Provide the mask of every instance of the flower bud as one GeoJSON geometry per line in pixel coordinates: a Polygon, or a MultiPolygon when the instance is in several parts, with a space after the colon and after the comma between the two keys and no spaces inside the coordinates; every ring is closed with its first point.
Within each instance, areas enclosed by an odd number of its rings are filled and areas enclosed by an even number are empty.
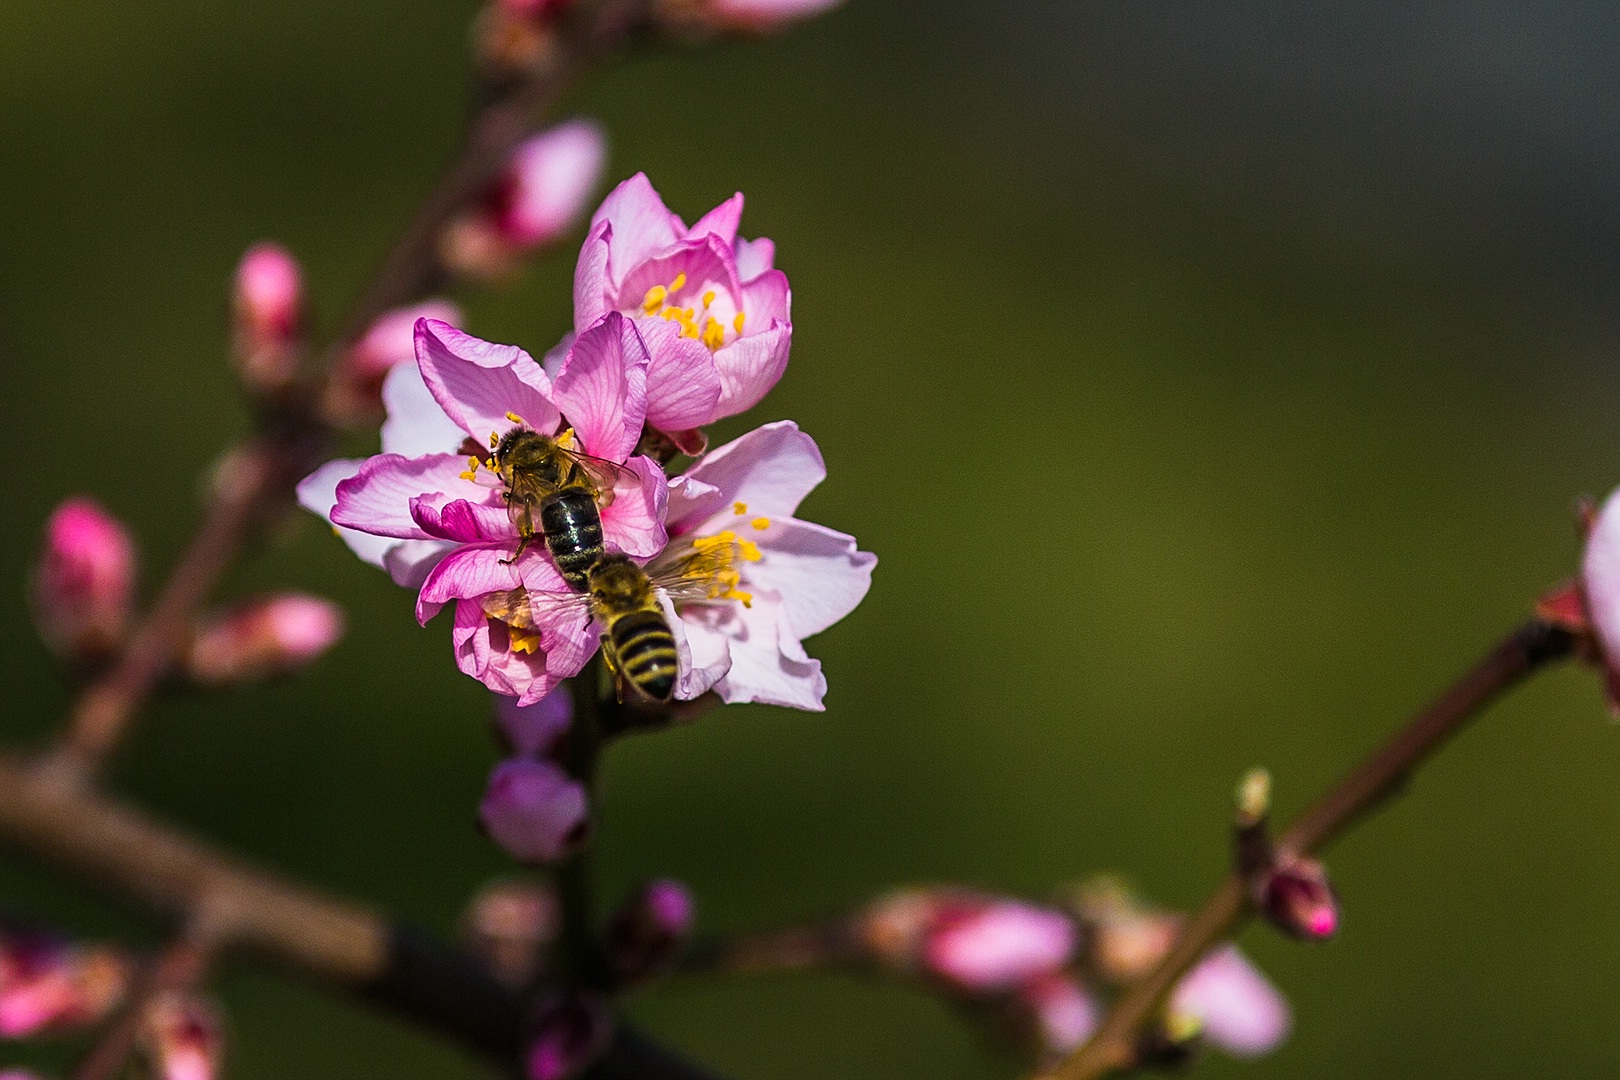
{"type": "Polygon", "coordinates": [[[612,1031],[611,1019],[604,1003],[597,997],[581,992],[570,992],[552,999],[540,1008],[536,1021],[536,1035],[529,1045],[524,1061],[527,1080],[568,1080],[583,1073],[606,1050],[612,1031]]]}
{"type": "Polygon", "coordinates": [[[341,609],[328,601],[296,592],[259,598],[208,616],[197,628],[185,659],[187,673],[200,684],[217,685],[241,682],[298,670],[320,656],[342,636],[345,624],[341,609]]]}
{"type": "Polygon", "coordinates": [[[88,497],[73,497],[60,504],[47,521],[44,546],[35,569],[31,591],[36,624],[47,645],[60,656],[80,661],[94,661],[115,650],[124,637],[133,607],[136,555],[133,541],[124,526],[88,497]]]}
{"type": "Polygon", "coordinates": [[[494,714],[499,731],[511,752],[523,756],[549,756],[561,736],[566,733],[571,724],[573,708],[572,697],[567,687],[559,687],[537,702],[527,706],[519,706],[516,698],[495,695],[494,714]]]}
{"type": "Polygon", "coordinates": [[[655,0],[653,14],[655,19],[672,32],[683,37],[703,37],[722,32],[765,34],[779,30],[791,23],[818,15],[838,5],[842,0],[655,0]]]}
{"type": "Polygon", "coordinates": [[[922,950],[927,970],[963,990],[987,992],[1007,989],[1028,979],[1057,970],[1067,963],[1075,950],[1077,936],[1073,921],[1064,914],[1017,901],[978,898],[943,905],[927,935],[922,950]]]}
{"type": "Polygon", "coordinates": [[[415,361],[414,328],[418,319],[427,318],[457,326],[461,319],[461,312],[453,303],[440,299],[431,299],[415,305],[393,309],[379,316],[337,365],[328,389],[328,414],[341,419],[375,418],[379,408],[381,391],[385,377],[398,364],[415,361]]]}
{"type": "Polygon", "coordinates": [[[1587,533],[1580,582],[1580,592],[1604,670],[1611,712],[1620,719],[1620,489],[1607,498],[1595,516],[1587,533]]]}
{"type": "Polygon", "coordinates": [[[1255,906],[1266,919],[1290,935],[1312,941],[1326,940],[1336,932],[1339,918],[1337,901],[1322,864],[1314,859],[1280,852],[1270,867],[1263,869],[1249,880],[1255,906]]]}
{"type": "Polygon", "coordinates": [[[497,765],[491,775],[479,809],[480,819],[489,836],[520,861],[531,864],[552,863],[574,852],[589,835],[588,803],[585,788],[553,762],[514,757],[497,765]]]}
{"type": "Polygon", "coordinates": [[[1194,1017],[1202,1024],[1204,1038],[1235,1057],[1252,1057],[1265,1054],[1281,1042],[1289,1030],[1291,1019],[1288,1003],[1235,946],[1227,944],[1212,951],[1182,979],[1171,995],[1171,1013],[1194,1017]]]}
{"type": "Polygon", "coordinates": [[[441,251],[447,265],[465,275],[480,279],[501,277],[511,272],[523,255],[562,236],[581,217],[600,178],[606,158],[606,135],[594,121],[575,119],[525,141],[514,152],[508,166],[477,208],[455,220],[447,229],[441,251]]]}
{"type": "Polygon", "coordinates": [[[497,978],[508,985],[521,988],[535,976],[541,948],[555,937],[560,924],[560,909],[555,890],[549,883],[527,880],[505,879],[490,883],[476,894],[462,918],[462,934],[469,951],[483,959],[497,978]]]}
{"type": "Polygon", "coordinates": [[[223,1027],[215,1011],[205,1002],[194,996],[170,993],[160,996],[147,1007],[143,1020],[141,1039],[144,1052],[151,1066],[152,1080],[212,1080],[219,1075],[223,1053],[223,1027]]]}
{"type": "Polygon", "coordinates": [[[473,34],[477,56],[482,67],[497,78],[507,77],[535,69],[548,60],[556,60],[558,53],[556,27],[574,5],[574,0],[492,0],[479,14],[473,34]]]}
{"type": "Polygon", "coordinates": [[[131,965],[119,954],[107,949],[72,946],[48,935],[29,932],[8,932],[0,937],[0,1037],[14,1038],[79,1029],[93,1024],[109,1013],[127,991],[131,965]]]}
{"type": "Polygon", "coordinates": [[[666,969],[678,955],[690,932],[694,915],[693,899],[685,886],[677,881],[664,879],[648,883],[629,898],[611,920],[607,933],[607,958],[616,980],[622,986],[632,985],[666,969]]]}
{"type": "Polygon", "coordinates": [[[1072,977],[1059,973],[1051,973],[1028,981],[1017,988],[1015,997],[1017,1010],[1027,1017],[1044,1059],[1061,1058],[1079,1047],[1094,1033],[1100,1022],[1100,1009],[1094,996],[1072,977]]]}
{"type": "Polygon", "coordinates": [[[304,311],[301,268],[287,250],[274,243],[259,243],[249,248],[238,265],[233,286],[233,320],[234,358],[238,373],[250,390],[259,394],[282,390],[295,379],[303,333],[304,311]]]}
{"type": "Polygon", "coordinates": [[[1123,986],[1141,979],[1156,966],[1174,943],[1182,922],[1178,916],[1155,909],[1144,901],[1121,879],[1108,875],[1101,875],[1072,888],[1065,902],[1085,929],[1088,965],[1098,978],[1111,985],[1123,986]]]}

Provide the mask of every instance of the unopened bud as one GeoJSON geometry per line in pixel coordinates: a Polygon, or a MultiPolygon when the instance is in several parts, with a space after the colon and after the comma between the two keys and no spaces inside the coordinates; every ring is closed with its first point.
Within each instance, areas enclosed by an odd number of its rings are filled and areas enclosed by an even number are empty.
{"type": "Polygon", "coordinates": [[[165,993],[147,1006],[140,1039],[154,1080],[213,1080],[219,1075],[224,1049],[223,1027],[215,1011],[205,1001],[190,995],[165,993]]]}
{"type": "Polygon", "coordinates": [[[1611,713],[1620,720],[1620,490],[1608,496],[1596,513],[1586,538],[1579,586],[1585,614],[1591,621],[1591,633],[1587,640],[1587,650],[1604,669],[1606,688],[1611,713]]]}
{"type": "Polygon", "coordinates": [[[694,908],[692,896],[681,882],[666,879],[651,882],[641,888],[624,903],[610,922],[607,934],[607,958],[616,980],[622,986],[632,985],[664,970],[673,962],[686,942],[693,922],[694,908]]]}
{"type": "Polygon", "coordinates": [[[249,248],[236,269],[233,291],[233,320],[234,358],[240,378],[255,393],[271,393],[286,388],[296,376],[303,335],[304,311],[302,275],[298,264],[287,250],[275,243],[259,243],[249,248]]]}
{"type": "Polygon", "coordinates": [[[1207,955],[1178,983],[1170,998],[1171,1013],[1195,1018],[1201,1023],[1205,1040],[1235,1056],[1252,1057],[1269,1052],[1286,1037],[1292,1021],[1287,1001],[1234,945],[1222,945],[1207,955]]]}
{"type": "Polygon", "coordinates": [[[415,360],[415,323],[424,317],[456,326],[461,322],[461,312],[453,303],[439,299],[432,299],[419,304],[390,310],[377,318],[337,365],[328,388],[328,413],[339,420],[374,419],[378,412],[383,382],[390,371],[399,364],[415,360]]]}
{"type": "Polygon", "coordinates": [[[495,695],[494,712],[499,732],[512,753],[523,756],[548,756],[572,724],[572,696],[565,685],[558,688],[530,706],[519,706],[516,698],[495,695]]]}
{"type": "Polygon", "coordinates": [[[596,996],[580,992],[570,992],[554,998],[540,1007],[535,1024],[536,1035],[529,1045],[524,1061],[527,1080],[568,1080],[583,1073],[605,1051],[612,1033],[611,1019],[605,1004],[596,996]]]}
{"type": "Polygon", "coordinates": [[[1307,940],[1319,941],[1331,938],[1338,928],[1339,914],[1337,901],[1322,864],[1317,860],[1284,852],[1278,855],[1271,866],[1251,878],[1252,899],[1256,907],[1267,920],[1290,935],[1307,940]]]}
{"type": "Polygon", "coordinates": [[[1019,986],[1015,994],[1015,1009],[1025,1017],[1044,1060],[1054,1060],[1071,1053],[1092,1036],[1100,1021],[1100,1009],[1094,996],[1073,977],[1060,973],[1052,973],[1031,980],[1019,986]]]}
{"type": "Polygon", "coordinates": [[[1203,1033],[1203,1022],[1196,1016],[1170,1009],[1138,1036],[1134,1066],[1145,1069],[1172,1070],[1182,1069],[1193,1061],[1201,1045],[1203,1033]]]}
{"type": "Polygon", "coordinates": [[[606,160],[606,136],[601,126],[590,120],[572,120],[523,142],[480,206],[452,222],[445,234],[441,253],[449,268],[476,279],[499,278],[512,272],[523,255],[562,236],[581,217],[599,180],[606,160]]]}
{"type": "Polygon", "coordinates": [[[490,883],[476,894],[462,918],[462,931],[469,951],[483,959],[495,976],[510,987],[525,987],[536,973],[541,948],[555,937],[559,926],[560,910],[555,890],[548,882],[507,879],[490,883]]]}
{"type": "Polygon", "coordinates": [[[479,808],[480,819],[489,836],[520,861],[529,864],[549,864],[573,853],[589,836],[588,800],[585,788],[553,762],[517,757],[498,764],[492,773],[479,808]]]}
{"type": "Polygon", "coordinates": [[[206,685],[230,684],[298,670],[313,661],[339,640],[345,627],[341,609],[325,600],[295,592],[252,600],[205,618],[195,633],[185,659],[186,670],[193,679],[206,685]]]}
{"type": "Polygon", "coordinates": [[[94,1024],[108,1014],[128,990],[131,968],[124,956],[107,949],[73,946],[48,935],[28,932],[8,932],[0,938],[0,1037],[13,1038],[75,1030],[94,1024]]]}
{"type": "Polygon", "coordinates": [[[1268,771],[1262,768],[1255,768],[1246,773],[1240,780],[1235,791],[1234,800],[1238,827],[1251,827],[1264,821],[1270,813],[1271,789],[1271,777],[1268,771]]]}
{"type": "Polygon", "coordinates": [[[667,30],[680,37],[703,38],[719,33],[767,34],[779,30],[792,23],[813,17],[838,6],[841,0],[655,0],[652,17],[667,30]]]}
{"type": "Polygon", "coordinates": [[[1071,888],[1065,902],[1085,929],[1087,959],[1090,969],[1104,982],[1117,986],[1127,985],[1145,976],[1157,965],[1173,944],[1180,930],[1181,918],[1154,908],[1137,895],[1126,882],[1112,875],[1100,875],[1071,888]]]}
{"type": "Polygon", "coordinates": [[[1075,951],[1077,937],[1074,921],[1064,914],[1018,901],[983,898],[943,904],[922,946],[926,969],[956,987],[973,992],[990,992],[1007,989],[1028,979],[1057,970],[1067,963],[1075,951]]]}
{"type": "Polygon", "coordinates": [[[557,25],[574,5],[574,0],[491,0],[481,12],[474,28],[475,49],[481,66],[497,78],[514,76],[530,71],[558,57],[557,25]]]}
{"type": "Polygon", "coordinates": [[[124,637],[133,608],[136,558],[135,545],[124,526],[88,497],[73,497],[60,504],[47,521],[44,544],[34,574],[31,591],[36,624],[47,645],[60,656],[83,662],[101,659],[117,648],[124,637]]]}

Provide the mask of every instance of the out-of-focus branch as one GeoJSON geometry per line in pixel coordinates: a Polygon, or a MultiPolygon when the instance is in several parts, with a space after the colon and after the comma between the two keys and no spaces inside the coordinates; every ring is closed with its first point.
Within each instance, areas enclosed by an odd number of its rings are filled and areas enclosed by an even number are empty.
{"type": "MultiPolygon", "coordinates": [[[[82,784],[0,754],[0,838],[55,867],[76,872],[119,898],[136,900],[187,925],[206,927],[209,941],[221,948],[239,946],[373,1003],[406,1020],[423,1025],[505,1065],[516,1061],[526,1039],[528,1016],[522,997],[494,979],[478,961],[425,935],[397,926],[369,909],[295,885],[224,854],[82,784]]],[[[688,1064],[629,1029],[622,1029],[591,1075],[597,1080],[717,1080],[713,1072],[688,1064]]],[[[184,971],[185,954],[177,954],[175,970],[184,971]]]]}
{"type": "MultiPolygon", "coordinates": [[[[225,455],[231,470],[226,483],[218,486],[203,520],[149,611],[109,670],[84,689],[70,712],[67,730],[50,756],[55,768],[65,773],[92,775],[97,772],[133,718],[168,672],[194,617],[268,511],[285,502],[296,482],[318,464],[333,435],[320,379],[314,379],[265,414],[259,435],[225,455]]],[[[601,0],[576,5],[551,47],[524,74],[483,90],[459,152],[385,259],[374,280],[355,303],[327,354],[334,361],[386,310],[423,297],[444,276],[437,246],[449,218],[481,195],[545,108],[552,106],[592,63],[600,59],[639,26],[648,0],[601,0]]]]}
{"type": "MultiPolygon", "coordinates": [[[[1550,662],[1570,656],[1576,641],[1567,630],[1535,618],[1508,636],[1432,703],[1345,776],[1302,815],[1277,841],[1278,851],[1308,854],[1325,846],[1391,795],[1458,730],[1498,697],[1550,662]]],[[[1127,990],[1113,1006],[1092,1038],[1059,1066],[1042,1075],[1038,1080],[1092,1080],[1133,1066],[1138,1038],[1181,977],[1213,946],[1231,935],[1251,910],[1243,879],[1235,872],[1227,876],[1184,927],[1173,946],[1153,972],[1127,990]]]]}

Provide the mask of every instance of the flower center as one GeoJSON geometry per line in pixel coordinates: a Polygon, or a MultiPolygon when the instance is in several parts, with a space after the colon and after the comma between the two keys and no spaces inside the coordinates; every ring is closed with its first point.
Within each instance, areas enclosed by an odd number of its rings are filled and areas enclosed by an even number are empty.
{"type": "Polygon", "coordinates": [[[700,341],[713,352],[726,343],[727,321],[733,332],[733,340],[741,336],[746,319],[745,314],[729,296],[723,295],[714,288],[704,290],[700,297],[701,304],[680,305],[675,298],[688,285],[687,274],[681,272],[667,285],[655,285],[648,289],[640,305],[641,311],[646,315],[679,323],[681,336],[700,341]]]}
{"type": "MultiPolygon", "coordinates": [[[[675,569],[678,579],[675,592],[683,598],[691,600],[735,600],[750,608],[753,594],[742,588],[742,565],[762,560],[762,552],[755,542],[742,536],[734,529],[726,529],[710,535],[693,537],[688,542],[690,549],[676,560],[675,569]]],[[[769,517],[757,516],[746,523],[758,532],[767,529],[771,523],[769,517]]],[[[733,504],[734,517],[743,518],[748,514],[747,503],[737,502],[733,504]]]]}

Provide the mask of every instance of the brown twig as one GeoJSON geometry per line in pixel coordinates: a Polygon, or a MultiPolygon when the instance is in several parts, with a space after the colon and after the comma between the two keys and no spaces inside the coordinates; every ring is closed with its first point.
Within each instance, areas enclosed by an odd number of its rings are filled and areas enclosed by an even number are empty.
{"type": "MultiPolygon", "coordinates": [[[[224,854],[84,785],[62,783],[61,777],[0,754],[0,837],[51,865],[80,874],[111,893],[184,920],[204,917],[210,941],[220,948],[241,947],[370,1002],[403,1019],[440,1032],[472,1050],[504,1064],[514,1062],[528,1034],[524,999],[494,979],[479,962],[422,934],[394,924],[363,907],[298,886],[224,854]]],[[[689,1064],[621,1025],[621,1033],[592,1074],[597,1080],[716,1080],[713,1072],[689,1064]]]]}
{"type": "MultiPolygon", "coordinates": [[[[1566,630],[1536,618],[1513,632],[1440,696],[1332,787],[1278,839],[1278,850],[1305,854],[1318,850],[1345,831],[1396,790],[1413,771],[1431,757],[1449,737],[1503,693],[1551,661],[1569,656],[1575,640],[1566,630]]],[[[1231,935],[1250,911],[1244,883],[1236,873],[1228,875],[1183,928],[1174,945],[1153,972],[1127,990],[1113,1006],[1092,1038],[1060,1065],[1043,1074],[1039,1080],[1092,1080],[1132,1066],[1137,1038],[1179,980],[1212,946],[1231,935]]]]}

